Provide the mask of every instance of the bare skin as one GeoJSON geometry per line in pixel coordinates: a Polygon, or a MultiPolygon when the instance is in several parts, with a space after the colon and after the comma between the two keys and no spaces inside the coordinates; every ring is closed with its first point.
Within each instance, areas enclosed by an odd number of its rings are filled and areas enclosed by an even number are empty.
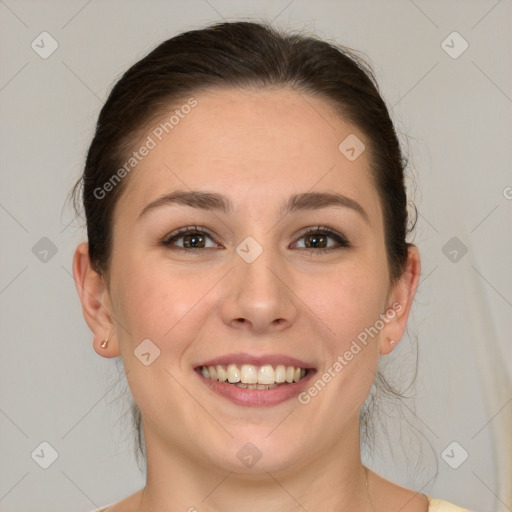
{"type": "Polygon", "coordinates": [[[391,352],[403,335],[420,275],[420,259],[417,249],[411,245],[405,271],[398,281],[390,280],[379,195],[369,170],[370,149],[363,133],[335,114],[330,106],[322,100],[286,89],[243,91],[222,89],[196,94],[197,106],[140,162],[128,178],[115,211],[112,260],[109,269],[102,277],[92,269],[85,242],[75,252],[74,273],[86,320],[94,335],[94,348],[102,357],[122,357],[132,394],[142,413],[148,460],[146,488],[112,506],[107,511],[273,511],[316,510],[333,511],[425,512],[427,498],[364,470],[360,457],[359,412],[371,388],[379,358],[391,352]],[[198,376],[197,366],[211,358],[241,352],[253,355],[283,354],[308,362],[320,378],[362,333],[396,304],[392,317],[320,392],[303,405],[296,397],[268,407],[241,406],[214,392],[198,376]],[[224,195],[232,204],[232,212],[172,203],[150,209],[141,216],[142,210],[157,198],[178,190],[211,192],[224,195]],[[282,208],[292,195],[316,192],[341,194],[358,203],[362,209],[337,205],[303,209],[284,214],[282,208]],[[204,230],[201,247],[182,249],[191,238],[174,238],[170,246],[161,242],[178,229],[191,225],[204,230]],[[349,134],[355,134],[368,148],[355,161],[349,161],[337,148],[349,134]],[[147,338],[159,348],[160,356],[146,367],[133,352],[147,338]],[[257,259],[248,264],[235,250],[250,235],[263,250],[257,259]],[[236,455],[250,441],[263,456],[254,466],[246,467],[236,455]],[[332,235],[323,236],[321,246],[310,246],[319,236],[318,226],[327,226],[347,239],[350,245],[344,248],[332,235]],[[99,345],[109,335],[108,348],[99,345]]]}

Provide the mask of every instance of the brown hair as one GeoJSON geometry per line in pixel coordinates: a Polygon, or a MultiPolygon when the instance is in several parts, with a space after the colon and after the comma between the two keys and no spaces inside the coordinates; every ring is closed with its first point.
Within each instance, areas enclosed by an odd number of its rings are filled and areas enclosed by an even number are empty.
{"type": "MultiPolygon", "coordinates": [[[[86,218],[90,257],[94,267],[100,274],[108,270],[112,250],[113,212],[127,181],[127,176],[99,200],[95,191],[109,181],[126,160],[134,144],[152,121],[170,110],[172,105],[197,92],[213,87],[264,88],[275,87],[291,87],[298,92],[323,98],[347,121],[358,127],[367,138],[371,160],[371,171],[381,202],[384,218],[385,239],[390,279],[396,281],[405,269],[409,245],[406,241],[408,218],[404,171],[406,165],[392,121],[371,69],[355,51],[305,35],[280,33],[268,25],[250,22],[226,22],[182,33],[165,41],[126,71],[113,88],[99,115],[95,134],[88,152],[83,175],[72,191],[77,212],[82,199],[86,218]],[[82,186],[82,198],[78,196],[82,186]]],[[[135,404],[133,410],[141,449],[140,412],[135,404]]]]}

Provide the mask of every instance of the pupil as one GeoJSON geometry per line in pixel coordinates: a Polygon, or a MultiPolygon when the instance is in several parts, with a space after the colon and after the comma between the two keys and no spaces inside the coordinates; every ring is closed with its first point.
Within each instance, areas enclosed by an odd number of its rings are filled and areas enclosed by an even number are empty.
{"type": "Polygon", "coordinates": [[[306,246],[310,247],[326,247],[326,237],[323,235],[309,235],[306,240],[307,240],[306,246]]]}
{"type": "Polygon", "coordinates": [[[191,248],[198,248],[204,247],[204,238],[202,235],[198,234],[194,234],[190,235],[186,235],[184,238],[184,247],[191,248]]]}

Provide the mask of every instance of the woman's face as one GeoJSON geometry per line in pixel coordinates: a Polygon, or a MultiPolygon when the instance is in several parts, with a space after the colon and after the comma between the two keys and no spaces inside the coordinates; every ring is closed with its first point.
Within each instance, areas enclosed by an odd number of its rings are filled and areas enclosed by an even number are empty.
{"type": "Polygon", "coordinates": [[[391,287],[386,256],[382,209],[369,168],[370,147],[363,133],[342,119],[323,100],[284,89],[269,91],[217,90],[194,95],[196,106],[180,110],[179,120],[165,130],[156,122],[136,146],[140,160],[129,176],[115,210],[112,257],[102,305],[111,313],[112,326],[95,324],[93,328],[99,341],[112,329],[109,357],[121,353],[129,385],[142,414],[148,453],[169,452],[186,460],[231,471],[250,472],[292,470],[340,452],[358,454],[358,415],[375,377],[379,353],[390,352],[389,338],[400,340],[415,288],[410,281],[391,287]],[[225,370],[231,380],[274,382],[305,376],[300,382],[272,384],[269,389],[251,389],[215,380],[225,370]],[[216,367],[209,378],[206,372],[204,366],[216,367]]]}

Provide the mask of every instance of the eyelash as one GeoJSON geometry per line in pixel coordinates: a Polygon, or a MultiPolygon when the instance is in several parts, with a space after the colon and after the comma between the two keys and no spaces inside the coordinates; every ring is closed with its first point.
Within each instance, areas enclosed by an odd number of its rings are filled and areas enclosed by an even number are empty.
{"type": "MultiPolygon", "coordinates": [[[[307,231],[303,231],[295,243],[305,237],[312,234],[323,235],[330,237],[336,241],[337,245],[325,248],[303,248],[300,250],[305,250],[309,252],[323,253],[328,251],[351,247],[350,242],[342,235],[336,231],[326,226],[318,226],[314,228],[307,228],[307,231]]],[[[201,248],[183,248],[172,244],[186,235],[193,234],[205,235],[214,241],[214,238],[206,229],[199,226],[188,226],[179,229],[166,236],[161,243],[163,246],[174,251],[181,252],[189,252],[196,251],[201,248]]],[[[203,249],[213,249],[211,248],[203,248],[203,249]]]]}

